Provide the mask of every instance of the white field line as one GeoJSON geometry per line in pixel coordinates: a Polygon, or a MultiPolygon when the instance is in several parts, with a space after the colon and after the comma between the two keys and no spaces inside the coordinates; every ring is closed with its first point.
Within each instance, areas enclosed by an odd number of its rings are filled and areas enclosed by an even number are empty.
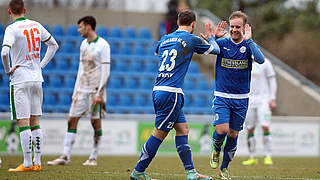
{"type": "MultiPolygon", "coordinates": [[[[232,178],[237,179],[268,179],[285,180],[320,180],[320,178],[315,179],[313,178],[300,178],[284,177],[266,176],[231,176],[232,178]]],[[[186,177],[186,174],[175,174],[165,173],[167,174],[159,173],[155,173],[149,172],[151,173],[146,173],[150,175],[150,176],[153,175],[160,176],[165,175],[169,177],[186,177]]],[[[91,172],[89,173],[98,174],[111,174],[116,175],[125,174],[122,172],[110,172],[104,171],[106,172],[91,172]]],[[[210,176],[214,178],[219,178],[219,176],[215,175],[217,176],[210,176]]]]}

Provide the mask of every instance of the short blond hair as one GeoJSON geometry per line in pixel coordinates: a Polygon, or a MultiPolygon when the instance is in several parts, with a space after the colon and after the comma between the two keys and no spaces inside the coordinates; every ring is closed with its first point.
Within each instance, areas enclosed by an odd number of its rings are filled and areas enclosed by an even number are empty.
{"type": "Polygon", "coordinates": [[[229,21],[236,18],[242,18],[245,25],[247,23],[248,17],[246,14],[241,11],[236,11],[232,13],[229,17],[229,21]]]}

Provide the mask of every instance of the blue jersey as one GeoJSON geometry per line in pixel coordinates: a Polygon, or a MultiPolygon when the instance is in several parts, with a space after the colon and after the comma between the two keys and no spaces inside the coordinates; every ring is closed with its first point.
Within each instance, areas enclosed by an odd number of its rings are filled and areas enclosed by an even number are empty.
{"type": "Polygon", "coordinates": [[[211,37],[210,44],[206,41],[199,37],[195,36],[190,33],[186,31],[176,31],[172,33],[164,36],[163,36],[157,45],[156,52],[159,58],[158,73],[155,84],[154,90],[162,90],[172,92],[177,92],[182,93],[182,88],[184,80],[186,74],[194,52],[200,54],[219,53],[220,50],[218,46],[215,41],[211,37]]]}
{"type": "Polygon", "coordinates": [[[220,48],[220,54],[218,54],[216,63],[215,82],[216,85],[215,96],[219,96],[227,98],[234,98],[239,99],[244,98],[248,98],[250,90],[250,84],[252,64],[253,60],[257,61],[259,63],[264,63],[264,57],[259,49],[252,39],[250,39],[247,41],[243,40],[243,41],[237,44],[232,41],[231,38],[224,38],[222,39],[218,39],[217,42],[220,48]]]}

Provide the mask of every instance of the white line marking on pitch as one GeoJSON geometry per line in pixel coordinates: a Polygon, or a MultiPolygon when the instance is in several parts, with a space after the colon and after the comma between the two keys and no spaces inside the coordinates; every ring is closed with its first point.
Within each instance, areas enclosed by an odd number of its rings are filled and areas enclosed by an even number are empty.
{"type": "MultiPolygon", "coordinates": [[[[283,177],[265,176],[231,176],[232,178],[241,179],[269,179],[286,180],[320,180],[320,179],[306,178],[299,178],[283,177]]],[[[186,174],[173,174],[165,173],[167,174],[153,172],[153,173],[151,172],[147,174],[160,176],[164,175],[168,175],[170,176],[181,177],[186,176],[186,174]]],[[[103,172],[91,172],[89,173],[100,174],[112,174],[119,175],[124,173],[122,172],[109,172],[105,171],[103,172]]],[[[212,177],[219,178],[219,176],[210,176],[212,177]]]]}

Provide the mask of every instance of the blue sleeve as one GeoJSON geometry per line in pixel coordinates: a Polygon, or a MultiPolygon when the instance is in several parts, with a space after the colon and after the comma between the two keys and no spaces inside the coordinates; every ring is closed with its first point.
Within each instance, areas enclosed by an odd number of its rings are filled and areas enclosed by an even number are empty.
{"type": "Polygon", "coordinates": [[[159,49],[159,47],[162,41],[160,41],[162,40],[158,41],[157,46],[156,44],[155,55],[158,55],[159,49]]]}
{"type": "Polygon", "coordinates": [[[261,64],[265,63],[264,62],[264,56],[263,54],[255,42],[250,38],[247,42],[248,45],[251,51],[252,59],[258,63],[261,64]]]}
{"type": "Polygon", "coordinates": [[[213,50],[209,53],[214,54],[220,54],[220,48],[216,41],[215,42],[215,38],[213,35],[212,37],[208,39],[209,45],[210,43],[213,47],[213,50]]]}
{"type": "Polygon", "coordinates": [[[196,36],[195,35],[192,39],[193,45],[193,51],[199,54],[206,54],[204,55],[211,54],[218,54],[220,53],[220,49],[216,42],[215,41],[214,37],[212,37],[209,39],[209,43],[201,38],[196,36]]]}

